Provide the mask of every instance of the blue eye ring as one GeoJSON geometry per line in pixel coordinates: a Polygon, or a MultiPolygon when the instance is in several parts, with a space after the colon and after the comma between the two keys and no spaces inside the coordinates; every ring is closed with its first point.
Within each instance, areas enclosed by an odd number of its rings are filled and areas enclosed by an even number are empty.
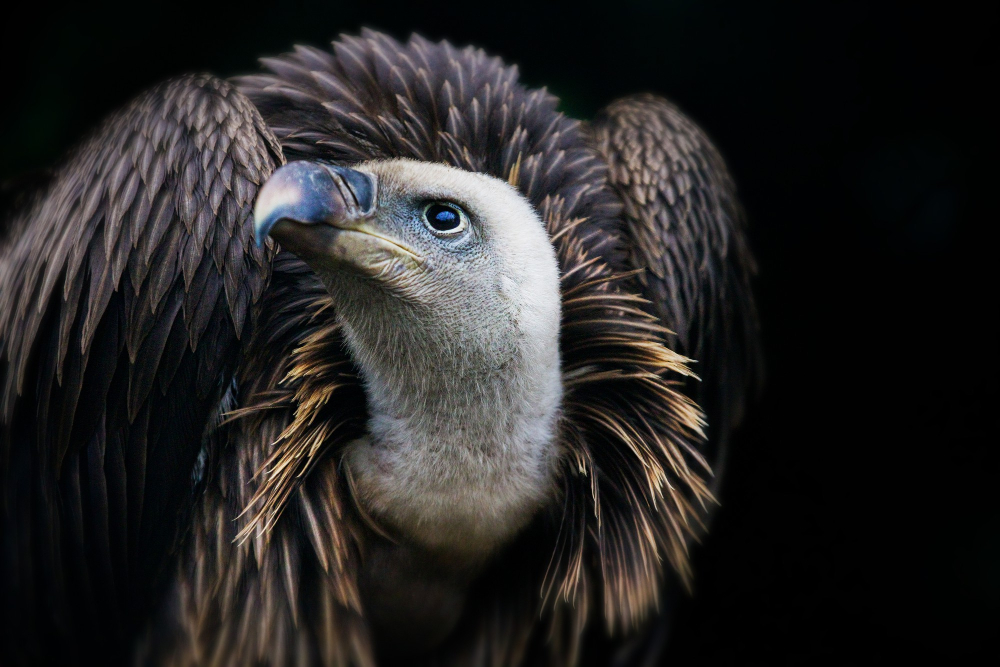
{"type": "Polygon", "coordinates": [[[439,236],[454,236],[464,231],[468,226],[468,216],[460,207],[450,202],[435,201],[426,205],[423,212],[423,219],[425,224],[432,233],[439,236]]]}

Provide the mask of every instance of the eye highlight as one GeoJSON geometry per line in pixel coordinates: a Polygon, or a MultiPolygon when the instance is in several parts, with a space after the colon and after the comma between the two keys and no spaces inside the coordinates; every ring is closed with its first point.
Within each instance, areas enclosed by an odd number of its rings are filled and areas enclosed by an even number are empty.
{"type": "Polygon", "coordinates": [[[465,230],[468,225],[468,218],[465,212],[454,204],[443,202],[433,202],[425,207],[423,216],[425,224],[438,236],[449,236],[457,234],[465,230]]]}

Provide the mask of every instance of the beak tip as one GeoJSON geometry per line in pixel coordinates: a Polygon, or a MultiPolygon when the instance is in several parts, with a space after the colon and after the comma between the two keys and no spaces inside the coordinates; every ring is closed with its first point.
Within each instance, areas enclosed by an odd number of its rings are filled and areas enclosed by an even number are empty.
{"type": "Polygon", "coordinates": [[[296,218],[307,217],[314,212],[310,210],[314,192],[305,187],[309,184],[308,176],[312,165],[301,162],[293,162],[277,168],[258,190],[257,197],[253,212],[253,225],[254,239],[258,247],[262,247],[270,233],[280,219],[288,217],[296,218]]]}
{"type": "Polygon", "coordinates": [[[278,220],[279,212],[275,206],[266,206],[268,197],[262,195],[254,209],[253,226],[253,234],[255,242],[258,248],[262,247],[265,243],[268,236],[278,220]]]}

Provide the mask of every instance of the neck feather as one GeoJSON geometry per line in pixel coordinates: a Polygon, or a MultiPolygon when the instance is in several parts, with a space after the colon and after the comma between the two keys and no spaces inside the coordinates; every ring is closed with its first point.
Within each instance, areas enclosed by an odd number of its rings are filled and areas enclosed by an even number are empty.
{"type": "Polygon", "coordinates": [[[369,404],[369,437],[350,446],[346,461],[356,482],[358,499],[378,520],[403,537],[433,550],[476,552],[484,557],[523,528],[551,493],[561,389],[557,329],[549,336],[527,335],[516,326],[493,326],[487,331],[460,332],[435,330],[426,319],[412,313],[397,315],[393,328],[360,318],[345,318],[346,339],[363,377],[369,404]]]}

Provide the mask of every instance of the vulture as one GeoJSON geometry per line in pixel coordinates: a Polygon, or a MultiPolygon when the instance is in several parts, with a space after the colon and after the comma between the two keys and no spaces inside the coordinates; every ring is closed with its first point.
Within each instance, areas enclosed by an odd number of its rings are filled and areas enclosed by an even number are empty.
{"type": "Polygon", "coordinates": [[[562,115],[552,94],[520,85],[517,70],[476,49],[369,32],[262,61],[262,73],[225,81],[209,75],[185,76],[157,85],[108,118],[8,214],[0,244],[0,416],[2,656],[4,664],[344,665],[649,665],[661,654],[675,601],[691,584],[690,549],[708,528],[728,442],[759,377],[756,314],[749,283],[755,270],[734,185],[720,154],[703,132],[672,104],[651,94],[619,99],[586,123],[562,115]]]}

